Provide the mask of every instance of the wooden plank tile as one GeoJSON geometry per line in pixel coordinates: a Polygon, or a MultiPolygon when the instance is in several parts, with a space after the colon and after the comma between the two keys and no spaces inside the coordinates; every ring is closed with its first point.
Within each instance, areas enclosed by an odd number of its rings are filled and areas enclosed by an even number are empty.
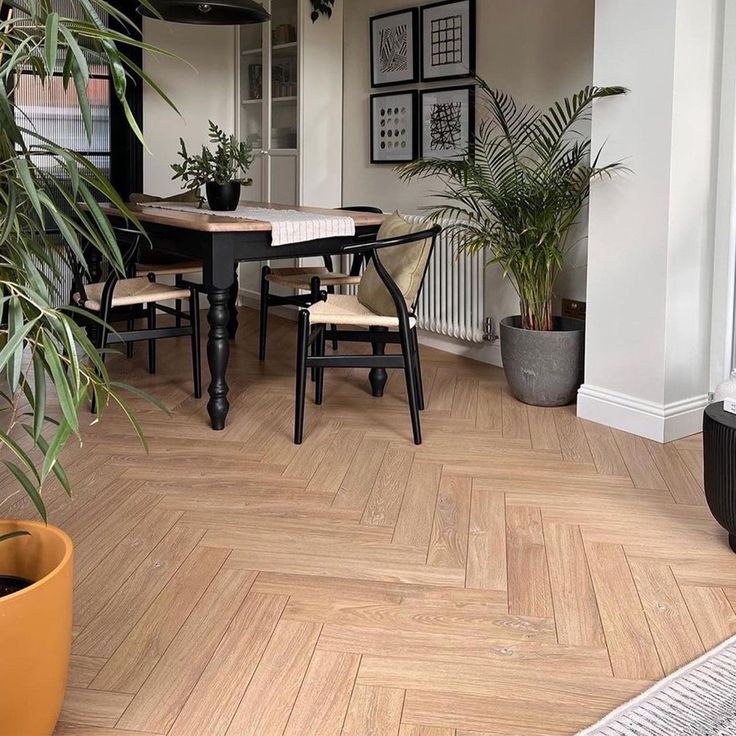
{"type": "Polygon", "coordinates": [[[558,639],[563,644],[598,647],[606,646],[594,590],[590,576],[585,550],[579,527],[573,525],[555,524],[544,524],[544,535],[558,639]]]}
{"type": "Polygon", "coordinates": [[[618,545],[599,543],[586,543],[586,552],[613,669],[614,675],[620,678],[657,680],[663,678],[663,672],[641,602],[622,547],[618,545]]]}
{"type": "Polygon", "coordinates": [[[368,687],[360,685],[356,685],[353,691],[350,703],[341,736],[397,736],[399,731],[405,691],[381,687],[368,687]]]}
{"type": "Polygon", "coordinates": [[[628,470],[617,444],[609,427],[589,421],[579,420],[584,431],[598,472],[603,475],[629,477],[628,470]]]}
{"type": "Polygon", "coordinates": [[[309,481],[328,454],[334,451],[335,441],[343,432],[341,423],[337,421],[331,421],[320,427],[305,436],[304,444],[300,445],[298,450],[284,472],[284,477],[309,481]]]}
{"type": "Polygon", "coordinates": [[[698,485],[704,489],[704,479],[703,456],[702,448],[697,450],[689,449],[678,449],[678,452],[683,462],[698,485]]]}
{"type": "Polygon", "coordinates": [[[132,698],[129,694],[68,687],[66,693],[59,721],[70,723],[99,727],[113,728],[132,698]]]}
{"type": "Polygon", "coordinates": [[[636,586],[641,599],[665,674],[673,672],[692,661],[704,653],[704,648],[677,583],[669,567],[648,565],[640,562],[631,562],[630,565],[636,586]]]}
{"type": "Polygon", "coordinates": [[[506,506],[506,530],[507,548],[509,612],[513,614],[546,618],[554,617],[541,514],[539,508],[519,506],[506,506]]]}
{"type": "Polygon", "coordinates": [[[681,590],[699,634],[706,650],[710,650],[732,636],[736,635],[736,615],[722,589],[714,587],[694,586],[681,586],[681,590]]]}
{"type": "Polygon", "coordinates": [[[428,408],[434,412],[439,411],[443,411],[450,412],[452,408],[456,382],[456,373],[452,369],[438,368],[431,392],[428,398],[428,408]]]}
{"type": "Polygon", "coordinates": [[[468,547],[468,526],[469,522],[472,484],[469,478],[443,473],[440,482],[427,561],[427,565],[442,567],[465,567],[468,547]]]}
{"type": "Polygon", "coordinates": [[[84,627],[101,611],[118,589],[160,542],[171,529],[181,516],[181,512],[163,509],[157,507],[152,509],[110,553],[96,565],[84,579],[75,585],[74,594],[74,626],[84,627]]]}
{"type": "Polygon", "coordinates": [[[317,650],[314,654],[283,736],[340,736],[351,696],[360,660],[358,655],[321,651],[317,650]]]}
{"type": "Polygon", "coordinates": [[[53,736],[161,736],[151,732],[131,731],[114,728],[105,728],[98,726],[92,726],[64,723],[58,723],[53,736]]]}
{"type": "Polygon", "coordinates": [[[332,504],[337,508],[349,509],[362,513],[365,508],[388,447],[388,441],[374,439],[366,436],[361,443],[344,478],[340,488],[332,504]]]}
{"type": "Polygon", "coordinates": [[[153,551],[119,589],[103,609],[75,639],[72,650],[76,653],[93,656],[110,657],[125,638],[129,632],[203,536],[203,532],[181,527],[174,527],[153,551]]]}
{"type": "Polygon", "coordinates": [[[671,444],[662,444],[649,440],[644,441],[659,471],[676,502],[683,504],[705,504],[705,499],[703,490],[688,469],[676,448],[671,444]]]}
{"type": "Polygon", "coordinates": [[[466,581],[466,586],[470,588],[506,590],[507,586],[506,537],[505,520],[505,502],[503,494],[489,491],[477,491],[473,487],[470,512],[466,581]]]}
{"type": "Polygon", "coordinates": [[[176,572],[117,649],[92,683],[93,689],[137,693],[208,587],[227,557],[228,551],[212,548],[196,548],[176,572]]]}
{"type": "Polygon", "coordinates": [[[499,435],[502,433],[503,420],[502,401],[502,390],[499,384],[481,380],[479,383],[478,396],[478,406],[476,418],[476,425],[477,429],[487,432],[499,435]]]}
{"type": "Polygon", "coordinates": [[[650,454],[643,439],[617,430],[611,430],[617,445],[623,457],[632,480],[637,488],[644,488],[667,489],[667,485],[650,454]]]}
{"type": "Polygon", "coordinates": [[[440,481],[441,471],[441,465],[415,460],[411,468],[402,504],[394,531],[393,543],[427,549],[431,538],[434,513],[440,481]]]}
{"type": "Polygon", "coordinates": [[[451,418],[467,421],[475,425],[477,416],[479,383],[477,380],[461,377],[457,378],[451,411],[451,418]]]}
{"type": "Polygon", "coordinates": [[[529,424],[532,447],[535,449],[561,451],[560,442],[555,421],[555,413],[553,409],[533,406],[526,407],[529,424]]]}
{"type": "Polygon", "coordinates": [[[409,475],[413,459],[413,452],[398,446],[388,448],[381,465],[362,519],[362,524],[389,527],[394,527],[400,510],[404,492],[409,475]]]}
{"type": "Polygon", "coordinates": [[[357,430],[346,429],[335,436],[332,446],[328,451],[309,482],[306,490],[311,493],[331,492],[335,494],[339,491],[356,453],[362,443],[365,433],[357,430]]]}
{"type": "Polygon", "coordinates": [[[529,423],[525,405],[515,400],[511,395],[508,390],[504,388],[502,392],[502,434],[505,439],[517,439],[530,440],[530,434],[529,423]]]}
{"type": "Polygon", "coordinates": [[[152,672],[123,715],[117,726],[137,731],[168,732],[245,598],[256,576],[254,572],[228,569],[220,571],[152,672]]]}
{"type": "Polygon", "coordinates": [[[286,598],[250,593],[239,610],[169,732],[170,736],[200,736],[205,733],[211,736],[225,734],[246,689],[277,624],[286,603],[286,598]]]}
{"type": "Polygon", "coordinates": [[[228,736],[266,736],[270,734],[282,734],[287,723],[312,656],[321,628],[319,624],[281,620],[278,624],[228,729],[228,736]]]}
{"type": "Polygon", "coordinates": [[[594,462],[585,434],[575,415],[575,407],[561,407],[554,410],[554,419],[558,434],[563,458],[569,462],[575,463],[586,464],[594,462]]]}
{"type": "Polygon", "coordinates": [[[87,688],[100,670],[107,661],[105,658],[93,657],[72,654],[70,658],[70,666],[68,678],[68,686],[75,688],[87,688]]]}
{"type": "MultiPolygon", "coordinates": [[[[399,736],[455,736],[455,730],[453,729],[420,725],[406,724],[402,724],[399,734],[399,736]]],[[[466,736],[473,736],[469,734],[466,736]]]]}

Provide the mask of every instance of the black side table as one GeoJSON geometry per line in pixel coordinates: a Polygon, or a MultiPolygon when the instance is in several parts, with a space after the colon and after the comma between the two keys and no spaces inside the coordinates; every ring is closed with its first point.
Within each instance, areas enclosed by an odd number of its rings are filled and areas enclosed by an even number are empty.
{"type": "Polygon", "coordinates": [[[704,475],[706,499],[713,515],[720,525],[728,531],[730,548],[736,553],[736,415],[723,410],[723,401],[709,405],[705,410],[703,427],[704,465],[704,475]]]}

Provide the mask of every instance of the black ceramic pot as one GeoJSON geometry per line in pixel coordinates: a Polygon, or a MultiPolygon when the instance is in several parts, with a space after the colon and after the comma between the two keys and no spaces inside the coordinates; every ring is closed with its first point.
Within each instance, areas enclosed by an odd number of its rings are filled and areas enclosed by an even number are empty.
{"type": "Polygon", "coordinates": [[[241,182],[233,181],[223,185],[213,182],[206,182],[206,195],[210,210],[221,211],[231,211],[236,209],[239,203],[241,188],[241,182]]]}

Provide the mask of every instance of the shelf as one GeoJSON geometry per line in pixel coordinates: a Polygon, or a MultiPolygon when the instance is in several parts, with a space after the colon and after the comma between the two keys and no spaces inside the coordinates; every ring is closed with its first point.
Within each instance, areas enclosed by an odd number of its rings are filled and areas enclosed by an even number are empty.
{"type": "Polygon", "coordinates": [[[242,56],[255,55],[259,55],[263,53],[263,49],[261,48],[255,48],[257,49],[252,49],[242,50],[241,53],[242,56]]]}
{"type": "Polygon", "coordinates": [[[292,42],[281,44],[277,44],[272,46],[272,51],[275,52],[283,51],[291,49],[296,49],[299,43],[295,41],[296,42],[292,42]]]}
{"type": "Polygon", "coordinates": [[[286,97],[275,97],[271,100],[274,104],[281,103],[288,103],[297,101],[297,96],[288,96],[286,97]]]}
{"type": "Polygon", "coordinates": [[[253,105],[262,103],[264,101],[261,99],[249,99],[245,100],[242,100],[241,104],[244,105],[253,105]]]}

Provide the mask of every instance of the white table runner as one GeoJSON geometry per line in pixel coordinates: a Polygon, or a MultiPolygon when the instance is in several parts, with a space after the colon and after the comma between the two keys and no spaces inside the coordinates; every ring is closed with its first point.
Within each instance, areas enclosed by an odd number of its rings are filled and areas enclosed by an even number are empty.
{"type": "Polygon", "coordinates": [[[334,215],[324,215],[285,209],[277,209],[240,206],[232,211],[215,211],[207,209],[199,209],[195,206],[177,203],[156,203],[146,204],[146,207],[201,213],[233,218],[265,221],[271,223],[272,233],[272,245],[276,246],[313,240],[337,237],[354,237],[356,230],[354,221],[350,216],[334,215]]]}

